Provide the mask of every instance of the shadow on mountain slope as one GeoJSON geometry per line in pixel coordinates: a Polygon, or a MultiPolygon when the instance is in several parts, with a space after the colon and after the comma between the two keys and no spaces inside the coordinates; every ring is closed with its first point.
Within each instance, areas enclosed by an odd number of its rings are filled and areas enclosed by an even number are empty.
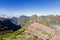
{"type": "Polygon", "coordinates": [[[21,28],[21,26],[18,26],[14,24],[8,20],[2,20],[4,21],[0,21],[0,31],[8,30],[12,30],[15,31],[21,28]]]}

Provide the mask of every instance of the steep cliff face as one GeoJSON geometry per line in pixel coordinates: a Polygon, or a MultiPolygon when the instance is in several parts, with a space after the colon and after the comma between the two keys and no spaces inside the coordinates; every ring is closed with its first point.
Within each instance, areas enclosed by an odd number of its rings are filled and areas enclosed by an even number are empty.
{"type": "Polygon", "coordinates": [[[0,31],[8,30],[12,30],[15,31],[19,29],[20,28],[22,27],[20,26],[18,26],[12,23],[12,22],[5,18],[0,18],[0,31]]]}

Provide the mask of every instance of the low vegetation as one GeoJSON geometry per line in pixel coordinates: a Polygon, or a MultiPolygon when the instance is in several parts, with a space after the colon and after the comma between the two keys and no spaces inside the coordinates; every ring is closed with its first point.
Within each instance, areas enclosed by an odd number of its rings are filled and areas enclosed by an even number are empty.
{"type": "Polygon", "coordinates": [[[1,36],[0,35],[0,39],[5,39],[10,37],[14,37],[14,36],[22,34],[27,28],[27,27],[33,23],[34,22],[30,22],[26,23],[26,25],[17,31],[10,33],[5,34],[1,36]],[[28,25],[28,23],[29,23],[29,24],[28,25]]]}
{"type": "MultiPolygon", "coordinates": [[[[48,26],[49,28],[51,24],[55,22],[55,23],[59,23],[55,20],[52,21],[52,19],[50,20],[49,21],[47,17],[45,18],[43,18],[36,16],[33,17],[25,19],[26,18],[24,18],[20,20],[21,22],[22,23],[18,24],[22,26],[22,28],[16,31],[8,31],[0,32],[1,36],[0,34],[0,40],[9,40],[7,39],[12,40],[44,40],[40,38],[38,38],[38,37],[34,35],[29,37],[25,37],[27,36],[24,34],[28,34],[24,31],[27,30],[28,27],[34,22],[38,22],[38,23],[48,26]],[[28,19],[28,20],[27,21],[27,19],[28,19]]],[[[50,39],[52,36],[52,35],[47,32],[40,29],[37,29],[37,32],[41,31],[40,32],[44,35],[48,35],[50,39]]],[[[0,24],[0,26],[1,26],[1,25],[0,24]]]]}

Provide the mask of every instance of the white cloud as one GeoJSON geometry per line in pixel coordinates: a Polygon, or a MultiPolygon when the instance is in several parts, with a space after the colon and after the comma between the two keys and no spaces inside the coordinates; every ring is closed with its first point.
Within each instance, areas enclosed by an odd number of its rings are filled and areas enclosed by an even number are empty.
{"type": "Polygon", "coordinates": [[[28,10],[30,11],[26,10],[28,11],[16,11],[4,9],[0,9],[0,16],[5,17],[18,17],[22,15],[31,16],[31,15],[35,15],[35,14],[39,16],[44,15],[60,15],[60,9],[58,10],[59,9],[55,10],[52,10],[48,11],[44,10],[43,12],[43,10],[41,11],[37,10],[39,11],[35,10],[37,11],[31,10],[32,11],[28,10]]]}

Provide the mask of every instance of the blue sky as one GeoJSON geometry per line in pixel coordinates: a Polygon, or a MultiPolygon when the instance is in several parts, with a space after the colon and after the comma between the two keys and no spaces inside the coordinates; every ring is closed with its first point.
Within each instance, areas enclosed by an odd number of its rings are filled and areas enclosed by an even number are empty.
{"type": "Polygon", "coordinates": [[[37,14],[38,15],[60,15],[60,0],[0,0],[0,16],[4,15],[13,16],[26,15],[30,16],[31,15],[37,14]]]}

